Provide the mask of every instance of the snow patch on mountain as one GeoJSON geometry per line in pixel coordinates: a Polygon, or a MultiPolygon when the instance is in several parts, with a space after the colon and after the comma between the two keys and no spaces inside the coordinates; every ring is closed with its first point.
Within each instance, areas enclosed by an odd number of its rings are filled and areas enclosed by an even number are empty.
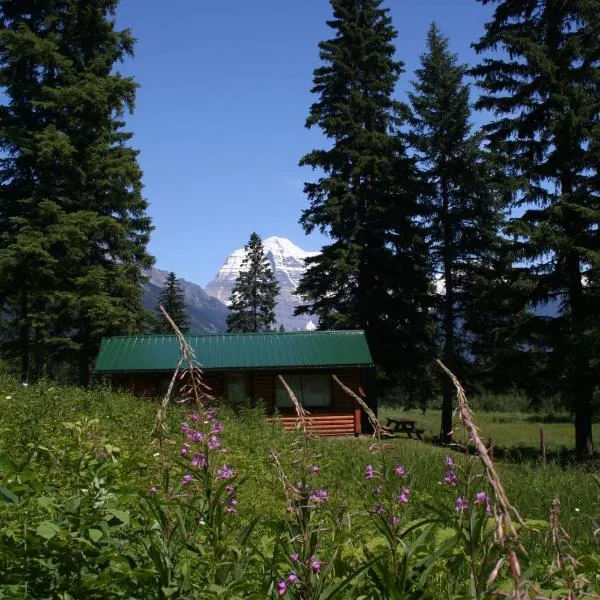
{"type": "MultiPolygon", "coordinates": [[[[275,312],[278,326],[283,325],[286,330],[315,330],[317,325],[316,318],[308,315],[294,316],[294,309],[301,303],[299,297],[294,293],[306,268],[305,263],[306,258],[320,254],[316,252],[305,251],[286,238],[276,236],[272,236],[262,240],[265,254],[270,263],[277,281],[280,287],[280,292],[275,312]]],[[[228,305],[230,301],[231,293],[241,269],[246,253],[244,247],[234,251],[227,259],[212,281],[205,288],[206,293],[228,305]]]]}

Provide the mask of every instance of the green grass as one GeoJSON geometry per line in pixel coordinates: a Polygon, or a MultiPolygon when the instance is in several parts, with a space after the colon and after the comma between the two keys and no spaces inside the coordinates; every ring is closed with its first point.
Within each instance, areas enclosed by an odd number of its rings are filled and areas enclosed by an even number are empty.
{"type": "MultiPolygon", "coordinates": [[[[540,428],[544,430],[547,450],[551,452],[574,450],[574,426],[570,423],[568,414],[562,413],[551,415],[536,413],[512,412],[505,413],[474,411],[474,419],[481,432],[482,437],[487,441],[491,439],[496,447],[508,449],[528,448],[539,455],[540,441],[540,428]],[[549,417],[562,422],[548,422],[549,417]]],[[[432,438],[439,435],[441,419],[441,410],[428,410],[424,413],[420,410],[404,410],[382,407],[379,412],[379,416],[384,424],[387,416],[399,416],[416,420],[419,428],[424,428],[426,438],[432,438]]],[[[594,423],[593,428],[593,435],[595,440],[600,440],[600,423],[594,423]]],[[[456,436],[460,441],[464,437],[459,424],[456,423],[456,436]]]]}
{"type": "MultiPolygon", "coordinates": [[[[159,469],[151,434],[158,403],[104,390],[85,391],[75,388],[63,388],[46,383],[25,387],[9,379],[0,380],[0,449],[22,462],[35,446],[59,443],[65,432],[61,423],[89,417],[99,420],[98,428],[111,443],[122,448],[121,458],[127,470],[127,484],[143,493],[153,484],[158,483],[159,469]]],[[[548,464],[544,466],[535,458],[520,463],[497,461],[498,471],[510,497],[525,519],[548,519],[552,498],[559,498],[562,504],[562,521],[580,552],[597,551],[598,547],[591,534],[600,525],[599,491],[588,471],[575,465],[548,464]]],[[[274,447],[282,454],[286,465],[291,464],[287,452],[295,438],[275,426],[266,425],[258,410],[248,410],[239,417],[225,412],[225,432],[223,438],[229,450],[226,460],[247,478],[239,492],[240,511],[247,519],[258,516],[264,521],[282,514],[284,509],[283,493],[269,454],[274,447]]],[[[332,515],[342,507],[348,507],[350,518],[367,510],[372,503],[371,487],[364,479],[364,466],[373,460],[370,452],[371,439],[316,439],[312,445],[320,455],[320,485],[329,490],[331,498],[329,505],[332,515]]],[[[418,516],[420,501],[438,502],[442,494],[443,460],[448,451],[428,443],[400,438],[388,442],[386,453],[388,461],[405,463],[411,490],[411,510],[418,516]]],[[[545,428],[549,449],[572,447],[572,424],[542,424],[529,421],[530,415],[477,413],[475,417],[485,437],[492,437],[495,444],[509,448],[522,446],[537,447],[540,425],[545,428]]],[[[183,408],[173,406],[169,414],[170,439],[169,451],[174,458],[182,441],[178,429],[184,414],[183,408]]],[[[402,411],[403,415],[415,418],[429,436],[435,435],[439,427],[439,412],[402,411]]],[[[468,460],[464,455],[455,454],[456,460],[465,464],[468,460]]],[[[380,416],[385,417],[393,412],[383,409],[380,416]]],[[[595,425],[595,434],[600,440],[600,427],[595,425]]]]}

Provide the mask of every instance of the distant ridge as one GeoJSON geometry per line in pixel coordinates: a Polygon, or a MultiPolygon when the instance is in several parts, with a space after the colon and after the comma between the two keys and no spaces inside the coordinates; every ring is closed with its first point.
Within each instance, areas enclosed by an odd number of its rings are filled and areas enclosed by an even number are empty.
{"type": "MultiPolygon", "coordinates": [[[[184,295],[186,307],[190,320],[190,333],[217,333],[227,331],[226,319],[228,312],[228,308],[216,298],[210,296],[197,284],[180,279],[180,284],[184,295]]],[[[145,275],[150,279],[143,287],[142,302],[146,309],[154,312],[160,294],[167,276],[169,272],[153,268],[145,275]]]]}

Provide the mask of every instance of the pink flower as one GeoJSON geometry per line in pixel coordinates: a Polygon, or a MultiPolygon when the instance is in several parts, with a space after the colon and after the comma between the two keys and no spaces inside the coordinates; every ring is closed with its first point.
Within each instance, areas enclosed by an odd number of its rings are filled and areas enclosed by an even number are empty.
{"type": "Polygon", "coordinates": [[[394,515],[390,517],[390,524],[394,529],[398,525],[400,520],[398,516],[394,515]]]}
{"type": "Polygon", "coordinates": [[[316,465],[311,465],[313,466],[310,466],[308,470],[309,470],[310,473],[317,473],[320,471],[320,467],[316,465]]]}
{"type": "Polygon", "coordinates": [[[396,496],[396,502],[399,504],[405,504],[409,502],[409,496],[410,490],[407,488],[403,488],[402,493],[401,493],[396,496]]]}
{"type": "Polygon", "coordinates": [[[374,488],[372,493],[373,493],[374,496],[378,496],[381,495],[382,491],[382,488],[378,486],[374,488]]]}
{"type": "Polygon", "coordinates": [[[455,472],[451,470],[449,470],[445,475],[443,479],[443,483],[444,483],[451,486],[456,486],[458,482],[458,480],[457,476],[455,472]]]}
{"type": "Polygon", "coordinates": [[[188,443],[184,443],[184,444],[180,451],[180,455],[184,457],[185,457],[188,455],[190,446],[188,443]]]}
{"type": "Polygon", "coordinates": [[[319,560],[315,557],[312,557],[309,564],[311,569],[315,573],[319,573],[321,568],[321,564],[319,560]]]}
{"type": "Polygon", "coordinates": [[[452,457],[448,456],[446,456],[445,459],[445,463],[447,468],[449,469],[453,469],[455,466],[455,462],[452,457]]]}
{"type": "Polygon", "coordinates": [[[286,594],[287,588],[285,581],[281,580],[279,581],[278,581],[276,585],[277,585],[278,594],[279,596],[283,596],[286,594]]]}
{"type": "Polygon", "coordinates": [[[190,416],[190,418],[191,420],[197,423],[200,422],[200,418],[198,414],[195,413],[190,416]]]}
{"type": "Polygon", "coordinates": [[[396,476],[400,478],[404,478],[405,476],[405,468],[402,464],[398,464],[397,466],[396,464],[394,471],[396,476]]]}
{"type": "Polygon", "coordinates": [[[457,498],[456,503],[455,510],[460,513],[466,512],[469,508],[469,501],[464,497],[461,496],[457,498]]]}
{"type": "Polygon", "coordinates": [[[192,463],[192,465],[198,467],[198,466],[203,469],[207,469],[208,467],[208,461],[206,456],[197,452],[194,452],[192,463]]]}
{"type": "Polygon", "coordinates": [[[369,480],[373,479],[374,475],[373,465],[369,464],[365,466],[365,477],[368,481],[369,480]]]}
{"type": "Polygon", "coordinates": [[[293,585],[294,584],[298,581],[298,578],[296,573],[293,570],[289,572],[288,578],[288,582],[293,585]]]}
{"type": "Polygon", "coordinates": [[[149,489],[149,493],[152,494],[156,494],[158,491],[157,487],[153,485],[149,489]]]}
{"type": "Polygon", "coordinates": [[[292,562],[293,562],[297,561],[299,556],[298,553],[295,552],[291,554],[290,555],[289,557],[292,562]]]}
{"type": "Polygon", "coordinates": [[[192,482],[193,478],[194,477],[190,474],[185,474],[182,479],[182,484],[184,485],[188,485],[192,482]]]}
{"type": "Polygon", "coordinates": [[[209,450],[215,450],[220,447],[221,443],[219,439],[214,435],[211,435],[208,441],[208,446],[209,450]]]}
{"type": "Polygon", "coordinates": [[[228,480],[234,477],[235,475],[235,471],[230,467],[226,465],[225,465],[219,469],[217,469],[216,474],[216,478],[219,480],[228,480]]]}

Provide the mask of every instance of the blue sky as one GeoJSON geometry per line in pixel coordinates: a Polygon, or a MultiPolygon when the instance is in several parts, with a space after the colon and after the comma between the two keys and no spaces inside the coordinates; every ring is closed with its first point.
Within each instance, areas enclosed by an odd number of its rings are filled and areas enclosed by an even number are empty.
{"type": "MultiPolygon", "coordinates": [[[[302,182],[311,178],[311,169],[297,167],[300,156],[323,143],[319,130],[305,130],[304,123],[313,99],[310,93],[313,69],[319,64],[317,43],[332,36],[325,22],[332,15],[328,0],[172,0],[165,2],[142,0],[122,0],[117,19],[119,27],[130,27],[138,40],[135,57],[119,69],[134,76],[140,86],[135,114],[128,119],[128,128],[134,132],[133,145],[141,151],[140,160],[144,173],[145,193],[155,228],[150,246],[158,268],[173,270],[181,277],[205,286],[233,250],[244,245],[253,230],[265,237],[276,235],[287,237],[305,250],[318,250],[326,240],[319,233],[306,237],[297,220],[308,202],[302,192],[302,182]]],[[[407,64],[396,94],[403,100],[424,47],[426,30],[435,19],[462,61],[471,64],[477,59],[469,44],[479,38],[492,9],[472,0],[387,0],[398,33],[397,56],[407,64]]]]}

